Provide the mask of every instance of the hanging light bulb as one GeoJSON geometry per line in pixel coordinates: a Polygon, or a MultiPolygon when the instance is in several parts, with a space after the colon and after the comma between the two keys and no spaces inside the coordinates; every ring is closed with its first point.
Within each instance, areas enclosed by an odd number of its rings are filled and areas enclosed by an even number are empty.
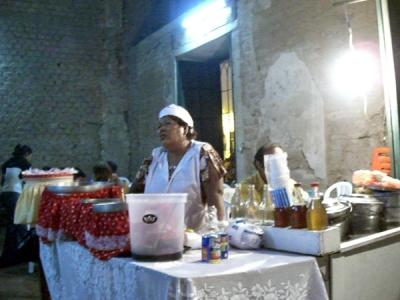
{"type": "Polygon", "coordinates": [[[352,98],[365,95],[372,89],[377,82],[379,77],[378,59],[372,54],[366,51],[350,49],[341,55],[336,61],[333,67],[333,73],[335,84],[335,89],[340,92],[352,98]]]}

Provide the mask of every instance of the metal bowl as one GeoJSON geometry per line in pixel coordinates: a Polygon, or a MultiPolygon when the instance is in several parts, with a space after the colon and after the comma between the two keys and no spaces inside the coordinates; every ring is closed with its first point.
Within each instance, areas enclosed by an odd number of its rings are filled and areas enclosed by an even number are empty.
{"type": "Polygon", "coordinates": [[[350,213],[352,209],[350,202],[340,201],[329,201],[331,202],[324,203],[328,216],[330,226],[335,226],[339,228],[342,241],[346,240],[349,228],[349,221],[350,213]]]}
{"type": "Polygon", "coordinates": [[[383,202],[370,195],[358,194],[354,194],[350,195],[340,196],[341,201],[348,201],[352,206],[352,211],[351,215],[375,215],[379,214],[383,212],[384,206],[383,202]]]}
{"type": "Polygon", "coordinates": [[[352,204],[352,211],[350,215],[350,224],[349,228],[350,236],[375,233],[381,231],[383,227],[383,221],[382,217],[384,208],[383,202],[377,199],[371,195],[361,194],[354,194],[350,195],[340,196],[341,200],[345,200],[352,204]]]}
{"type": "Polygon", "coordinates": [[[379,215],[370,215],[368,216],[351,216],[350,229],[350,233],[353,234],[360,234],[375,233],[381,231],[382,227],[382,217],[379,215]]]}
{"type": "Polygon", "coordinates": [[[95,204],[105,202],[112,202],[123,201],[119,198],[87,198],[85,199],[81,199],[81,203],[86,204],[95,204]]]}
{"type": "Polygon", "coordinates": [[[118,201],[111,201],[107,202],[101,202],[93,204],[93,211],[96,213],[103,213],[118,212],[122,211],[127,210],[127,206],[126,202],[118,201]]]}
{"type": "Polygon", "coordinates": [[[81,193],[86,192],[94,192],[103,189],[103,188],[112,186],[112,183],[104,182],[95,182],[91,183],[85,182],[64,182],[66,183],[61,183],[47,186],[47,190],[54,193],[59,194],[81,193]]]}

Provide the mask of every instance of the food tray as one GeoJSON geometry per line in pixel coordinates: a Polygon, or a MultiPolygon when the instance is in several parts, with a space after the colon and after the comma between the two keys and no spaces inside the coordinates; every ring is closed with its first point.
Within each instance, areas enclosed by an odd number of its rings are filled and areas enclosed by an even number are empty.
{"type": "Polygon", "coordinates": [[[90,183],[74,182],[72,183],[68,183],[53,185],[49,185],[47,188],[48,191],[58,194],[83,193],[81,192],[94,192],[102,189],[108,187],[112,186],[112,183],[102,183],[104,182],[90,183]]]}
{"type": "Polygon", "coordinates": [[[126,202],[118,201],[110,201],[108,202],[100,202],[93,205],[93,211],[96,213],[104,213],[117,212],[127,210],[127,207],[126,202]]]}
{"type": "Polygon", "coordinates": [[[396,191],[400,191],[400,190],[392,188],[389,188],[377,185],[368,185],[367,187],[372,190],[375,191],[386,191],[391,192],[396,191]]]}
{"type": "Polygon", "coordinates": [[[68,177],[73,177],[74,174],[73,173],[61,172],[63,173],[45,174],[24,174],[22,177],[25,179],[44,179],[51,178],[68,177]]]}

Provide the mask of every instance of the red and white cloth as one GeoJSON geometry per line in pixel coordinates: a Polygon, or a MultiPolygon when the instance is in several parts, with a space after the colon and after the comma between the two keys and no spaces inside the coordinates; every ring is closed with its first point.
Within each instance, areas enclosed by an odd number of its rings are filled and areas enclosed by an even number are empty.
{"type": "Polygon", "coordinates": [[[61,238],[67,238],[76,240],[82,245],[88,248],[97,257],[104,260],[118,255],[125,252],[129,252],[129,220],[127,211],[108,213],[95,213],[92,208],[93,204],[87,204],[81,203],[81,199],[92,198],[114,198],[121,197],[121,186],[112,186],[94,192],[78,193],[74,193],[66,195],[55,194],[47,190],[43,192],[39,210],[39,219],[36,229],[38,235],[44,243],[50,243],[61,238]]]}

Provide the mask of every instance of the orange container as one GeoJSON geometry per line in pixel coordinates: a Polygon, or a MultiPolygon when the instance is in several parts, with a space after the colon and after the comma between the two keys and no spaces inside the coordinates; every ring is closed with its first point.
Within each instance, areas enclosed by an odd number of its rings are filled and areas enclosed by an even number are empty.
{"type": "Polygon", "coordinates": [[[374,149],[372,159],[372,164],[371,169],[374,170],[378,170],[390,175],[391,171],[391,164],[390,147],[378,147],[374,149]]]}

